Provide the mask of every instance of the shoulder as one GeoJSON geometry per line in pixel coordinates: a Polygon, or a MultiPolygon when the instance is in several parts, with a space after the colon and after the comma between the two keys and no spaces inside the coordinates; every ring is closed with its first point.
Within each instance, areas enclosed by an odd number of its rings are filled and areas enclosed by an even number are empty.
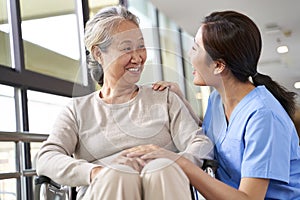
{"type": "Polygon", "coordinates": [[[99,91],[95,91],[91,93],[83,96],[78,97],[74,97],[70,102],[67,107],[75,109],[76,107],[76,109],[84,107],[89,107],[93,105],[93,102],[97,102],[97,98],[98,98],[99,91]]]}
{"type": "Polygon", "coordinates": [[[290,118],[285,110],[280,103],[265,86],[259,86],[255,88],[254,95],[252,102],[254,108],[256,108],[259,112],[263,112],[263,114],[267,114],[268,113],[281,120],[289,120],[290,118]]]}
{"type": "Polygon", "coordinates": [[[249,122],[252,125],[260,125],[257,127],[268,127],[277,132],[287,132],[294,131],[294,126],[292,120],[284,109],[275,97],[263,86],[257,86],[253,92],[252,96],[250,96],[249,101],[243,108],[242,110],[248,117],[249,122]]]}
{"type": "Polygon", "coordinates": [[[148,85],[140,85],[139,87],[141,94],[141,98],[145,98],[154,102],[160,102],[162,101],[166,103],[182,102],[183,103],[182,99],[174,92],[167,88],[162,91],[156,91],[152,89],[152,85],[150,84],[148,85]]]}
{"type": "Polygon", "coordinates": [[[146,84],[148,85],[139,85],[139,89],[141,94],[144,99],[144,97],[151,98],[163,98],[167,96],[169,92],[169,90],[167,87],[165,90],[161,91],[157,91],[152,89],[152,85],[150,84],[146,84]]]}
{"type": "Polygon", "coordinates": [[[99,90],[95,91],[89,94],[83,96],[75,97],[73,99],[74,102],[78,103],[84,101],[89,101],[97,97],[99,97],[99,91],[97,91],[99,90]]]}

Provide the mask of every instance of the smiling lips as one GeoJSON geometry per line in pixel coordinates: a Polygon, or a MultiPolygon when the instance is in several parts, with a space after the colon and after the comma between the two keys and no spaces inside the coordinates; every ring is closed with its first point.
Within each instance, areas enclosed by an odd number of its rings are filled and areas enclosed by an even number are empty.
{"type": "Polygon", "coordinates": [[[126,69],[131,72],[139,72],[141,67],[132,67],[130,68],[126,69]]]}

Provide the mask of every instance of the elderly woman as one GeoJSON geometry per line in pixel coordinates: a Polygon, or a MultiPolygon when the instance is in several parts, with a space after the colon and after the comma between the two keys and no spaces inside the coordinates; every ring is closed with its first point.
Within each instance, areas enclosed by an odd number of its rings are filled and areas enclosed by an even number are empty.
{"type": "Polygon", "coordinates": [[[123,7],[110,7],[100,11],[86,24],[85,37],[86,47],[90,53],[89,64],[92,76],[101,86],[100,90],[84,97],[74,98],[70,104],[64,109],[58,118],[52,132],[41,148],[38,156],[37,171],[39,175],[46,175],[60,184],[78,187],[77,199],[125,199],[129,200],[148,199],[168,199],[179,200],[191,198],[188,178],[177,164],[169,159],[142,159],[138,156],[126,156],[137,150],[150,151],[159,147],[176,153],[178,157],[182,155],[201,168],[203,159],[212,157],[212,144],[199,128],[199,123],[176,94],[168,90],[161,92],[153,91],[151,86],[143,86],[135,84],[139,81],[147,56],[143,36],[136,17],[123,7]]]}

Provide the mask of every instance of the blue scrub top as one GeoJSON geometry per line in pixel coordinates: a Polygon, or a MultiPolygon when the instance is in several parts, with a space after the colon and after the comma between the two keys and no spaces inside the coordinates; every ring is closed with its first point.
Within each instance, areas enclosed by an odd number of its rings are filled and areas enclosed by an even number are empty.
{"type": "Polygon", "coordinates": [[[258,86],[245,96],[234,109],[227,124],[222,102],[221,98],[218,92],[214,91],[210,96],[207,110],[203,122],[203,129],[207,136],[215,143],[215,152],[216,158],[219,162],[219,168],[217,171],[217,178],[223,182],[237,189],[242,177],[263,178],[270,179],[270,182],[265,199],[300,199],[300,154],[299,139],[294,124],[284,109],[269,91],[263,86],[258,86]]]}

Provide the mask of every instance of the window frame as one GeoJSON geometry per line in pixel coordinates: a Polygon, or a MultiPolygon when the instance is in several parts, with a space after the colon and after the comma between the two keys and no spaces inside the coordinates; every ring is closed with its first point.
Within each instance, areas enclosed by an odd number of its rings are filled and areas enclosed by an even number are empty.
{"type": "MultiPolygon", "coordinates": [[[[88,85],[86,86],[73,82],[64,80],[50,76],[31,71],[25,69],[23,40],[22,38],[21,21],[20,4],[19,0],[7,0],[8,8],[8,23],[10,27],[10,31],[9,36],[10,37],[11,61],[12,67],[0,65],[0,84],[7,85],[23,89],[29,89],[47,93],[59,95],[69,97],[80,96],[91,93],[95,88],[93,82],[87,73],[88,81],[88,85]],[[76,93],[74,93],[73,88],[76,87],[76,93]]],[[[83,25],[87,22],[89,14],[89,8],[87,0],[80,1],[81,5],[76,0],[76,14],[79,15],[83,22],[77,22],[83,25]],[[78,9],[82,9],[81,11],[78,9]]]]}
{"type": "MultiPolygon", "coordinates": [[[[90,77],[86,69],[82,71],[87,73],[88,80],[87,81],[87,86],[53,77],[35,72],[31,71],[25,69],[23,40],[22,37],[20,5],[20,0],[7,0],[7,5],[8,23],[10,30],[9,35],[11,62],[11,66],[6,66],[0,65],[0,84],[15,87],[16,124],[16,132],[29,133],[28,109],[27,96],[27,90],[31,90],[68,97],[72,97],[81,96],[93,92],[95,89],[94,83],[90,77]],[[75,87],[77,91],[73,91],[75,87]]],[[[34,199],[32,184],[32,177],[22,177],[16,179],[16,183],[17,199],[34,199]]],[[[32,169],[31,162],[30,143],[24,142],[22,146],[16,144],[16,158],[20,159],[20,155],[22,155],[22,167],[19,162],[16,163],[16,168],[20,171],[32,169]]],[[[76,6],[77,22],[80,28],[83,28],[89,17],[89,9],[88,0],[79,1],[75,0],[76,6]]],[[[80,63],[83,64],[86,58],[83,58],[80,63]]],[[[83,49],[82,52],[86,52],[83,49]]]]}

